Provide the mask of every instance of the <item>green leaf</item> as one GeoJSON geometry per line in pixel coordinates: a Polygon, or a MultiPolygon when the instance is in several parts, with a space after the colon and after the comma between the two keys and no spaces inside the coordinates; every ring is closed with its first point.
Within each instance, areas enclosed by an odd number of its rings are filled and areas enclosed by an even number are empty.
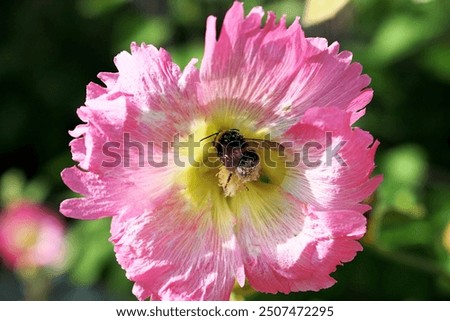
{"type": "Polygon", "coordinates": [[[69,248],[67,252],[70,256],[68,259],[69,270],[74,282],[83,285],[90,285],[98,281],[107,263],[114,255],[112,244],[109,243],[108,239],[110,235],[109,231],[110,225],[110,219],[103,219],[91,221],[77,221],[68,233],[68,240],[69,248]]]}
{"type": "Polygon", "coordinates": [[[110,264],[106,273],[105,279],[106,285],[108,289],[111,293],[116,295],[118,294],[121,296],[115,299],[119,300],[136,300],[136,297],[132,293],[133,282],[127,279],[125,275],[125,272],[116,261],[114,264],[110,264]]]}
{"type": "Polygon", "coordinates": [[[397,9],[393,12],[387,12],[387,18],[382,20],[368,51],[374,64],[378,64],[378,67],[395,62],[410,55],[418,52],[424,48],[429,43],[445,32],[448,28],[449,24],[448,14],[450,13],[447,1],[432,1],[419,5],[411,5],[394,2],[391,6],[397,9]],[[395,7],[397,3],[399,7],[395,7]]]}
{"type": "Polygon", "coordinates": [[[101,15],[107,13],[116,9],[122,5],[128,2],[130,0],[78,0],[77,6],[79,11],[82,16],[89,18],[93,18],[101,15]]]}
{"type": "Polygon", "coordinates": [[[152,17],[150,18],[139,15],[127,15],[122,17],[120,21],[116,24],[116,28],[113,33],[114,45],[113,52],[116,52],[124,50],[129,50],[131,42],[151,44],[158,47],[166,43],[171,38],[173,31],[172,26],[168,20],[168,18],[162,17],[152,17]]]}
{"type": "Polygon", "coordinates": [[[383,172],[387,181],[392,182],[398,186],[400,185],[412,187],[422,185],[424,181],[428,168],[428,166],[425,153],[421,147],[417,145],[402,145],[386,153],[384,157],[381,161],[382,172],[383,172]]]}
{"type": "Polygon", "coordinates": [[[202,12],[199,1],[189,0],[168,0],[168,4],[171,11],[172,16],[182,23],[186,25],[195,23],[203,18],[202,16],[202,12]]]}
{"type": "MultiPolygon", "coordinates": [[[[182,47],[171,47],[167,50],[172,54],[173,61],[179,65],[182,69],[189,63],[192,58],[197,58],[200,62],[202,58],[203,54],[203,44],[196,42],[190,44],[182,47]]],[[[198,67],[199,62],[196,66],[198,67]]]]}
{"type": "Polygon", "coordinates": [[[29,200],[33,201],[37,203],[42,203],[47,197],[49,193],[49,187],[48,183],[44,180],[39,178],[36,178],[29,182],[26,186],[23,192],[23,197],[29,200]]]}
{"type": "Polygon", "coordinates": [[[450,193],[450,187],[446,184],[442,183],[438,183],[433,185],[430,198],[430,210],[432,214],[431,220],[435,230],[435,239],[434,250],[442,265],[449,274],[450,272],[450,200],[448,196],[450,193]]]}
{"type": "MultiPolygon", "coordinates": [[[[378,190],[379,204],[386,210],[393,209],[397,212],[416,219],[424,217],[426,213],[426,209],[422,202],[419,192],[424,183],[428,170],[428,165],[425,153],[421,147],[416,145],[402,145],[386,152],[381,158],[379,162],[380,171],[384,176],[384,180],[378,190]]],[[[379,215],[383,216],[384,212],[379,215]]]]}
{"type": "Polygon", "coordinates": [[[297,16],[301,16],[304,8],[304,4],[298,1],[286,0],[284,1],[277,1],[273,3],[268,4],[264,6],[264,9],[268,11],[274,11],[277,15],[278,19],[284,14],[286,14],[286,19],[287,23],[293,22],[297,16]]]}
{"type": "Polygon", "coordinates": [[[377,33],[373,42],[371,51],[379,54],[375,56],[379,64],[388,63],[404,55],[408,52],[415,46],[416,46],[425,38],[426,34],[423,28],[413,16],[405,15],[395,15],[384,21],[377,33]]]}
{"type": "Polygon", "coordinates": [[[445,82],[450,83],[450,46],[447,42],[447,44],[439,44],[432,47],[424,53],[422,57],[420,62],[423,68],[440,79],[445,82]]]}
{"type": "Polygon", "coordinates": [[[38,203],[42,203],[48,195],[49,191],[49,187],[46,181],[40,178],[36,178],[31,181],[27,182],[25,175],[20,169],[11,169],[3,174],[3,175],[0,179],[0,199],[2,207],[4,207],[11,203],[22,200],[26,200],[38,203]]]}
{"type": "Polygon", "coordinates": [[[13,202],[22,199],[23,193],[24,187],[25,189],[26,178],[24,174],[21,170],[15,169],[10,169],[1,176],[0,181],[0,197],[2,208],[13,202]]]}
{"type": "Polygon", "coordinates": [[[382,246],[391,250],[399,249],[404,247],[421,245],[422,246],[427,246],[432,244],[433,240],[433,231],[431,227],[427,222],[423,221],[413,221],[406,223],[398,224],[388,227],[384,227],[381,232],[379,241],[382,246]]]}
{"type": "Polygon", "coordinates": [[[424,206],[419,202],[417,194],[415,190],[408,188],[401,188],[396,190],[393,194],[394,198],[394,202],[393,204],[396,210],[401,213],[409,216],[412,218],[422,218],[425,216],[426,210],[424,206]]]}

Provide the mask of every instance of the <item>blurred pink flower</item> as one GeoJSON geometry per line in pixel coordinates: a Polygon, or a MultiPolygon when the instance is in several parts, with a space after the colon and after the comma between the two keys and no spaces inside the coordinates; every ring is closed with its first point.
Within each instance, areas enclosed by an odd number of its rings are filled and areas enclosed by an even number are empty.
{"type": "Polygon", "coordinates": [[[27,202],[18,202],[11,205],[0,214],[0,256],[8,267],[16,269],[23,268],[49,266],[54,266],[61,262],[64,252],[64,226],[61,220],[50,210],[40,205],[27,202]]]}
{"type": "Polygon", "coordinates": [[[139,299],[204,300],[228,300],[235,280],[242,286],[246,278],[251,286],[258,291],[273,293],[311,290],[315,291],[332,286],[336,282],[330,275],[340,263],[351,261],[362,248],[358,241],[366,231],[366,220],[363,215],[371,206],[359,204],[374,191],[381,181],[381,177],[371,178],[377,145],[370,134],[351,125],[363,115],[372,95],[369,76],[361,75],[362,65],[353,62],[351,52],[340,52],[338,43],[328,44],[324,38],[306,38],[297,19],[287,28],[284,15],[278,24],[274,14],[269,12],[266,23],[261,27],[262,7],[253,8],[245,19],[242,3],[236,1],[225,17],[220,36],[216,41],[216,17],[209,17],[207,23],[205,53],[199,71],[195,66],[195,58],[182,72],[165,50],[146,45],[131,44],[131,54],[122,51],[114,60],[119,72],[98,74],[107,87],[89,83],[85,106],[79,108],[78,115],[86,124],[79,125],[71,134],[75,138],[71,143],[73,159],[80,164],[64,170],[61,177],[71,189],[85,197],[66,200],[61,204],[61,212],[66,216],[81,219],[112,217],[111,236],[117,258],[129,279],[135,282],[133,292],[139,299]],[[225,166],[224,157],[220,157],[217,142],[233,129],[235,139],[264,139],[268,133],[274,143],[292,142],[294,146],[286,149],[286,156],[270,151],[275,166],[268,165],[263,154],[266,150],[254,149],[251,162],[241,168],[250,170],[251,175],[240,174],[235,167],[225,166]],[[174,152],[174,147],[165,148],[164,142],[172,142],[177,133],[183,142],[190,136],[203,147],[215,141],[215,155],[221,162],[218,167],[206,166],[207,152],[199,147],[192,152],[187,148],[174,152]],[[166,166],[155,166],[141,160],[149,154],[155,159],[168,158],[166,166]],[[300,154],[304,159],[295,166],[286,166],[285,159],[300,154]],[[176,165],[176,156],[185,161],[190,157],[199,164],[176,165]],[[329,155],[334,150],[339,152],[334,158],[329,155]],[[126,140],[132,147],[125,151],[126,140]]]}

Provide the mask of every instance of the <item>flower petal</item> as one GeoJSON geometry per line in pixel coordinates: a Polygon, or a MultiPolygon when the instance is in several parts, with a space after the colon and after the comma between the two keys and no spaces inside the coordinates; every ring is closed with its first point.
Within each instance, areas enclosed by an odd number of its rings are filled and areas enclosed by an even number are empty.
{"type": "Polygon", "coordinates": [[[292,224],[290,228],[292,232],[296,228],[297,232],[293,234],[286,233],[286,229],[272,228],[270,234],[262,234],[258,232],[250,221],[243,223],[241,227],[242,231],[241,235],[245,235],[245,239],[241,238],[240,243],[246,253],[244,257],[246,275],[250,284],[255,290],[268,293],[306,291],[310,290],[315,291],[332,286],[336,281],[328,275],[335,271],[337,265],[353,260],[355,253],[363,248],[356,240],[362,237],[365,232],[365,218],[361,213],[369,208],[365,206],[356,206],[353,210],[332,211],[317,211],[291,198],[291,201],[296,208],[296,212],[286,213],[290,222],[294,222],[297,217],[297,223],[292,224]]]}
{"type": "Polygon", "coordinates": [[[146,211],[133,218],[119,216],[113,218],[111,239],[115,246],[118,261],[127,272],[127,276],[130,280],[135,281],[133,292],[141,300],[150,297],[154,300],[228,300],[233,286],[235,277],[243,283],[244,275],[239,249],[232,231],[232,221],[225,222],[220,228],[214,225],[210,208],[200,213],[193,213],[183,198],[178,195],[176,191],[172,191],[163,205],[151,212],[146,211]]]}
{"type": "Polygon", "coordinates": [[[374,161],[375,153],[379,143],[368,133],[358,128],[352,129],[349,124],[351,115],[338,109],[339,108],[313,108],[308,110],[300,122],[290,128],[286,135],[287,141],[293,142],[295,151],[302,155],[297,167],[290,166],[287,177],[283,182],[283,188],[306,204],[310,204],[319,209],[344,209],[351,208],[369,196],[382,181],[382,176],[370,177],[375,166],[374,161]]]}
{"type": "Polygon", "coordinates": [[[100,73],[99,77],[105,82],[107,88],[91,83],[87,89],[86,105],[78,109],[79,118],[88,123],[79,126],[69,133],[76,138],[70,143],[74,160],[79,162],[79,168],[66,169],[62,174],[63,181],[76,192],[82,194],[84,198],[66,200],[61,205],[61,212],[70,217],[90,219],[116,215],[122,212],[139,212],[143,210],[150,210],[158,203],[158,199],[174,182],[173,177],[177,171],[174,165],[170,144],[175,134],[189,130],[190,121],[198,110],[195,103],[198,80],[198,70],[194,67],[195,59],[190,63],[182,73],[164,50],[158,50],[152,46],[131,44],[131,54],[123,52],[115,58],[119,73],[100,73]],[[157,118],[162,115],[164,119],[157,118]]]}
{"type": "Polygon", "coordinates": [[[134,42],[131,46],[131,53],[123,52],[116,56],[115,61],[118,69],[118,73],[100,73],[98,77],[106,83],[106,88],[92,83],[88,85],[85,106],[79,108],[78,113],[80,119],[89,123],[80,126],[71,133],[75,138],[71,143],[74,160],[79,161],[81,168],[96,172],[101,171],[102,163],[105,159],[103,148],[109,143],[124,143],[124,134],[129,134],[130,140],[140,142],[145,146],[150,142],[160,147],[163,142],[172,142],[175,134],[189,134],[191,121],[197,117],[201,110],[197,102],[198,72],[194,65],[195,59],[181,72],[178,66],[173,63],[168,53],[162,49],[158,51],[155,47],[146,45],[138,46],[134,42]]]}
{"type": "Polygon", "coordinates": [[[123,164],[112,170],[100,173],[86,172],[76,167],[67,168],[61,174],[64,183],[75,192],[83,195],[85,197],[68,199],[63,201],[60,206],[60,212],[68,217],[80,219],[95,219],[104,217],[113,216],[123,213],[138,215],[144,210],[151,210],[162,202],[163,196],[166,196],[173,183],[174,170],[169,166],[158,168],[148,166],[136,168],[127,168],[122,166],[123,164]]]}
{"type": "Polygon", "coordinates": [[[0,258],[6,265],[12,268],[35,268],[39,266],[55,266],[61,263],[64,258],[65,249],[64,238],[64,226],[60,218],[55,216],[51,210],[41,205],[23,201],[19,201],[8,205],[0,214],[0,258]]]}
{"type": "Polygon", "coordinates": [[[260,7],[254,8],[244,19],[242,2],[235,1],[232,7],[226,14],[219,39],[215,40],[215,17],[209,17],[207,24],[205,54],[201,65],[202,103],[217,108],[226,108],[230,113],[242,116],[251,113],[259,122],[256,127],[273,127],[275,136],[290,127],[311,107],[334,106],[350,112],[354,121],[364,114],[362,110],[372,97],[372,89],[364,89],[370,82],[368,75],[361,75],[362,66],[358,64],[350,64],[351,56],[348,52],[338,53],[338,44],[333,44],[329,47],[323,38],[306,38],[297,19],[290,27],[286,28],[285,16],[277,25],[275,15],[269,11],[266,23],[261,28],[261,20],[264,13],[260,7]]]}
{"type": "Polygon", "coordinates": [[[172,60],[169,54],[163,49],[157,50],[154,46],[144,44],[139,46],[134,43],[131,46],[131,54],[124,52],[115,57],[115,61],[119,75],[115,84],[111,89],[112,93],[116,92],[128,97],[132,109],[136,108],[138,113],[141,118],[139,123],[144,122],[146,126],[142,131],[157,141],[170,141],[176,133],[188,134],[190,122],[203,111],[197,102],[198,71],[194,66],[196,59],[192,60],[182,73],[177,65],[172,60]]]}
{"type": "MultiPolygon", "coordinates": [[[[239,212],[235,230],[241,248],[242,248],[245,267],[245,274],[252,286],[256,285],[255,289],[258,290],[258,281],[254,278],[261,278],[261,283],[266,283],[267,287],[272,289],[272,292],[282,291],[289,292],[289,281],[277,275],[276,268],[270,266],[270,262],[276,259],[276,247],[282,244],[302,233],[304,227],[305,215],[299,207],[299,202],[288,194],[283,192],[279,187],[274,190],[270,184],[265,188],[253,184],[249,186],[247,193],[236,194],[234,202],[242,204],[239,208],[234,210],[239,212]]],[[[289,265],[290,256],[286,256],[283,264],[289,265]]],[[[291,257],[296,254],[291,253],[291,257]]]]}

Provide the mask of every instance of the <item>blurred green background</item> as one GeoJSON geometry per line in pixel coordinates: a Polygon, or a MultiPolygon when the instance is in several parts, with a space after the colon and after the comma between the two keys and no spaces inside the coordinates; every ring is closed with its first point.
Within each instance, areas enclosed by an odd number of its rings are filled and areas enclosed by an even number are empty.
{"type": "MultiPolygon", "coordinates": [[[[257,300],[435,300],[450,299],[450,103],[450,2],[446,0],[375,0],[333,1],[344,6],[341,11],[338,5],[316,8],[312,4],[305,12],[305,1],[296,0],[274,1],[245,1],[246,11],[257,4],[280,14],[286,13],[290,22],[297,15],[301,16],[307,36],[325,36],[330,42],[339,41],[342,49],[352,50],[355,60],[363,64],[365,73],[371,76],[375,95],[366,115],[357,125],[371,132],[381,143],[377,157],[377,173],[384,173],[384,182],[372,198],[373,209],[369,214],[369,230],[363,241],[364,249],[352,262],[340,267],[333,275],[339,282],[333,287],[323,291],[280,295],[254,294],[247,289],[237,291],[233,298],[257,300]]],[[[134,0],[21,0],[0,2],[0,154],[0,193],[3,206],[20,197],[43,203],[57,211],[60,201],[73,195],[62,183],[59,174],[63,167],[73,166],[68,145],[70,138],[66,132],[80,122],[74,112],[84,101],[86,85],[101,71],[114,71],[113,58],[119,51],[128,50],[131,41],[151,43],[166,48],[180,66],[184,67],[191,57],[202,57],[206,16],[217,15],[219,25],[232,1],[206,0],[134,0]]],[[[135,300],[129,282],[115,260],[109,238],[109,221],[67,221],[69,245],[67,262],[61,271],[47,275],[38,299],[61,300],[135,300]]],[[[0,300],[28,299],[27,281],[0,264],[0,300]]]]}

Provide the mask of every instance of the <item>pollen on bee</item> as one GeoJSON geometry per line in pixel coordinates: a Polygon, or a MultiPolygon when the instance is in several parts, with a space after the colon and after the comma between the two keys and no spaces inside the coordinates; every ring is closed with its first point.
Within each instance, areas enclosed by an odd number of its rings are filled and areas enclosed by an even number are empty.
{"type": "Polygon", "coordinates": [[[248,190],[245,184],[252,181],[256,181],[259,179],[261,167],[259,163],[255,168],[244,177],[235,172],[228,170],[225,166],[221,166],[216,176],[218,177],[219,185],[223,188],[224,196],[227,197],[232,197],[236,195],[236,193],[242,190],[248,190]]]}

